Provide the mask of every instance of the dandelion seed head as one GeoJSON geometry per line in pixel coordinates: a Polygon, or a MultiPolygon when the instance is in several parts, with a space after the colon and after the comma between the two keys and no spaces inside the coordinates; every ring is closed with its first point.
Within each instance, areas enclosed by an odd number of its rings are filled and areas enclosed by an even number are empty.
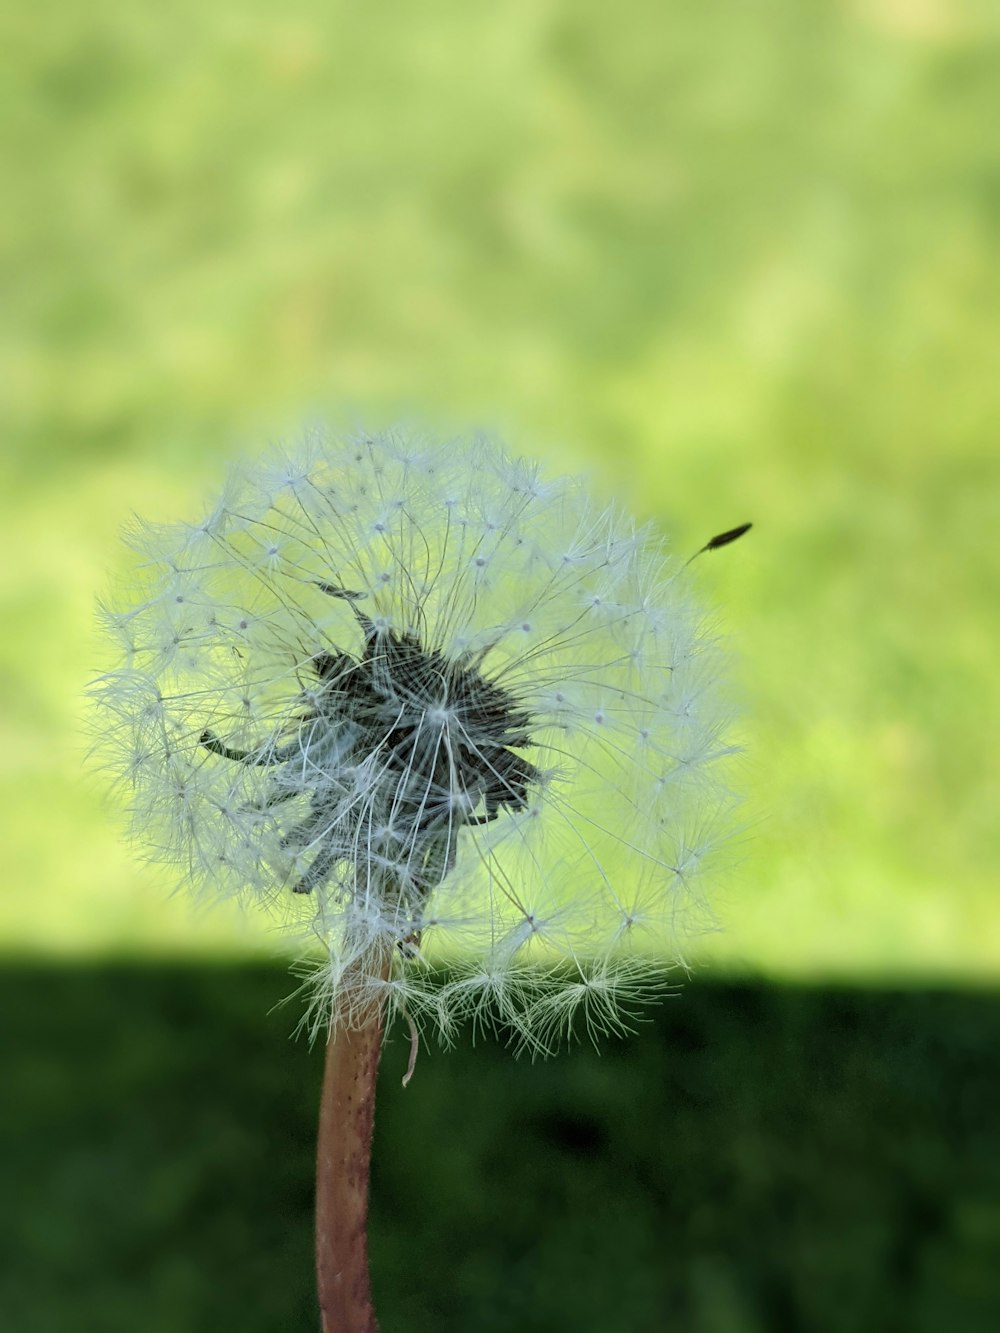
{"type": "Polygon", "coordinates": [[[682,571],[667,560],[660,542],[613,508],[596,507],[578,481],[548,478],[488,440],[434,442],[392,433],[337,439],[314,431],[295,449],[233,472],[219,500],[193,524],[134,525],[129,541],[141,559],[136,590],[101,613],[118,665],[95,684],[100,747],[128,802],[133,833],[149,854],[172,863],[200,894],[234,894],[282,912],[287,926],[318,942],[308,1027],[364,1010],[374,997],[434,1024],[447,1041],[462,1018],[496,1019],[532,1050],[565,1031],[576,1008],[602,1031],[668,960],[689,916],[704,918],[701,880],[719,845],[731,803],[718,766],[729,753],[717,653],[682,571]]]}

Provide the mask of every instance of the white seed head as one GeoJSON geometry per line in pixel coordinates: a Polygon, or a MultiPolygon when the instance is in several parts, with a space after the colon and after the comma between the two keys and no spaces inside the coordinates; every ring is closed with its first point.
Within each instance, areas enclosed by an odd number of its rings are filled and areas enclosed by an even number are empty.
{"type": "Polygon", "coordinates": [[[388,433],[344,440],[314,436],[297,449],[235,474],[204,520],[137,530],[131,540],[143,557],[138,593],[101,613],[121,664],[94,684],[101,749],[126,790],[134,836],[203,892],[233,894],[282,908],[286,924],[320,940],[323,962],[313,973],[315,1023],[349,1021],[375,999],[433,1021],[447,1038],[462,1017],[498,1020],[534,1049],[558,1035],[582,1006],[588,1027],[614,1028],[634,995],[672,960],[690,922],[705,917],[699,882],[731,805],[714,765],[727,752],[717,652],[690,597],[682,568],[671,566],[655,537],[615,511],[594,506],[576,480],[549,480],[487,440],[426,442],[388,433]]]}

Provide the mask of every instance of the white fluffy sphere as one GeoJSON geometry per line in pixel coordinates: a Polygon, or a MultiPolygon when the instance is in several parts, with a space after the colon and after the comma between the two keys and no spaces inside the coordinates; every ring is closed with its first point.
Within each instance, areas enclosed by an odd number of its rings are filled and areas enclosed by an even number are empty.
{"type": "Polygon", "coordinates": [[[178,865],[196,887],[281,905],[287,923],[321,941],[317,1014],[345,1021],[374,995],[436,1021],[446,1035],[462,1015],[495,1016],[532,1046],[547,1045],[581,1003],[592,1025],[615,1024],[625,1000],[672,959],[689,920],[703,860],[716,845],[729,802],[713,766],[727,752],[717,656],[681,569],[670,564],[656,538],[614,510],[595,506],[578,480],[548,480],[486,439],[429,442],[391,433],[350,439],[310,437],[296,450],[234,473],[218,503],[202,522],[138,530],[141,587],[125,605],[104,608],[121,663],[96,684],[101,742],[127,789],[134,836],[153,854],[178,865]]]}

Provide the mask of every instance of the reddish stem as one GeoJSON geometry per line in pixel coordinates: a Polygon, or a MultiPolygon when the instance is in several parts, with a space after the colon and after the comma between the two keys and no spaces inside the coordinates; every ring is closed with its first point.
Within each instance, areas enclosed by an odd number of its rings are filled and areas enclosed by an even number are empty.
{"type": "Polygon", "coordinates": [[[377,1074],[383,1027],[382,1006],[376,1002],[351,1027],[334,1022],[327,1046],[318,1131],[316,1199],[316,1253],[318,1292],[323,1333],[379,1333],[370,1295],[367,1244],[368,1189],[377,1074]]]}

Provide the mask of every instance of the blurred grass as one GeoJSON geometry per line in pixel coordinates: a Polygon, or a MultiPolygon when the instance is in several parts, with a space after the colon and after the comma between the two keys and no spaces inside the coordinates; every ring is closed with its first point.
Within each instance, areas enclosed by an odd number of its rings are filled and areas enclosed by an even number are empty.
{"type": "MultiPolygon", "coordinates": [[[[1000,1317],[1000,1129],[997,1119],[1000,1004],[992,993],[696,984],[655,1010],[634,1040],[515,1071],[500,1044],[422,1051],[410,1087],[400,1088],[408,1041],[398,1031],[382,1056],[371,1207],[372,1281],[381,1327],[414,1333],[550,1333],[554,1330],[717,1333],[992,1333],[1000,1317]]],[[[0,1137],[17,1145],[4,1159],[5,1192],[18,1206],[0,1211],[0,1309],[17,1333],[291,1332],[316,1326],[311,1252],[313,1137],[322,1061],[303,1044],[287,1042],[287,1010],[264,1013],[289,990],[282,967],[145,964],[128,967],[11,966],[0,979],[5,1092],[0,1108],[0,1137]]]]}
{"type": "Polygon", "coordinates": [[[129,512],[182,517],[219,478],[222,459],[319,414],[376,425],[402,414],[435,424],[500,426],[513,446],[561,468],[584,469],[670,533],[683,556],[721,528],[752,517],[756,531],[732,551],[702,559],[699,577],[732,637],[745,709],[747,836],[717,906],[727,929],[705,952],[727,966],[786,976],[923,975],[978,980],[1000,976],[1000,781],[994,751],[1000,508],[998,336],[1000,332],[1000,19],[987,0],[796,4],[786,0],[597,4],[510,0],[485,10],[440,0],[408,5],[173,3],[151,10],[62,2],[4,10],[0,134],[8,181],[0,196],[5,295],[0,314],[0,407],[5,425],[0,497],[0,808],[8,866],[0,919],[2,946],[60,953],[270,948],[266,932],[219,914],[197,921],[120,847],[95,783],[80,777],[79,688],[100,658],[90,614],[129,512]]]}

